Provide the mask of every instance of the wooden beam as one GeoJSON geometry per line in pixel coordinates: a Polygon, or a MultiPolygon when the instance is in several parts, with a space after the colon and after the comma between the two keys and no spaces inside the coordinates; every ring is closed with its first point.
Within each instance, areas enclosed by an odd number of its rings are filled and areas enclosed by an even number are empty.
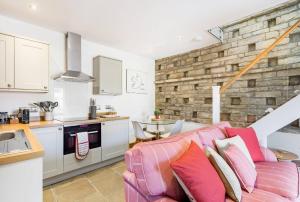
{"type": "Polygon", "coordinates": [[[300,25],[300,20],[299,20],[285,32],[275,41],[267,48],[263,51],[252,61],[239,71],[233,78],[223,85],[220,91],[220,93],[223,93],[236,81],[247,72],[263,58],[273,49],[287,36],[300,25]]]}

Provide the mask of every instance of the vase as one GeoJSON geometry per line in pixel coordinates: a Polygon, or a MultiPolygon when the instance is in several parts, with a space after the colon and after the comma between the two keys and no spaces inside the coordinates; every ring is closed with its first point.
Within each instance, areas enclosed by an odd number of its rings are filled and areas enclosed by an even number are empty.
{"type": "Polygon", "coordinates": [[[45,112],[45,121],[52,121],[54,119],[53,114],[52,112],[45,112]]]}

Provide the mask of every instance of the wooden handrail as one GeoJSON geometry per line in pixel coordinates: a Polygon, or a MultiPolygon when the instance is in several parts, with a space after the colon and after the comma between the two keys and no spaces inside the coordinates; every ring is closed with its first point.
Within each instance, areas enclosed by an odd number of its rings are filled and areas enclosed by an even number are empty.
{"type": "Polygon", "coordinates": [[[220,93],[224,93],[232,84],[247,72],[263,58],[286,37],[291,32],[297,28],[299,25],[300,27],[300,20],[299,20],[285,32],[275,41],[267,48],[258,55],[257,56],[257,57],[243,68],[236,74],[236,76],[223,85],[220,91],[220,93]]]}

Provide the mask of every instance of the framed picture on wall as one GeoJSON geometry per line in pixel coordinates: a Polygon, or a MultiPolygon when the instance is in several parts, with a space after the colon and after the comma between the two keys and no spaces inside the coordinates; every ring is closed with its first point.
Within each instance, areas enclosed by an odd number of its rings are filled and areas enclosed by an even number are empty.
{"type": "Polygon", "coordinates": [[[146,86],[147,80],[147,76],[145,72],[142,72],[137,70],[127,69],[126,72],[126,85],[127,93],[134,93],[143,94],[147,94],[147,84],[146,86]]]}

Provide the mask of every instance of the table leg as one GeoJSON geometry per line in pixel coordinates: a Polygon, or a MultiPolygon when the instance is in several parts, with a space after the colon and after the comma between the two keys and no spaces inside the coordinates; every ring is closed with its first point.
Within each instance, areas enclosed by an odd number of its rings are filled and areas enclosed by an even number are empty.
{"type": "Polygon", "coordinates": [[[160,139],[160,133],[159,128],[159,124],[157,122],[156,127],[157,131],[156,134],[156,138],[157,140],[160,139]]]}

